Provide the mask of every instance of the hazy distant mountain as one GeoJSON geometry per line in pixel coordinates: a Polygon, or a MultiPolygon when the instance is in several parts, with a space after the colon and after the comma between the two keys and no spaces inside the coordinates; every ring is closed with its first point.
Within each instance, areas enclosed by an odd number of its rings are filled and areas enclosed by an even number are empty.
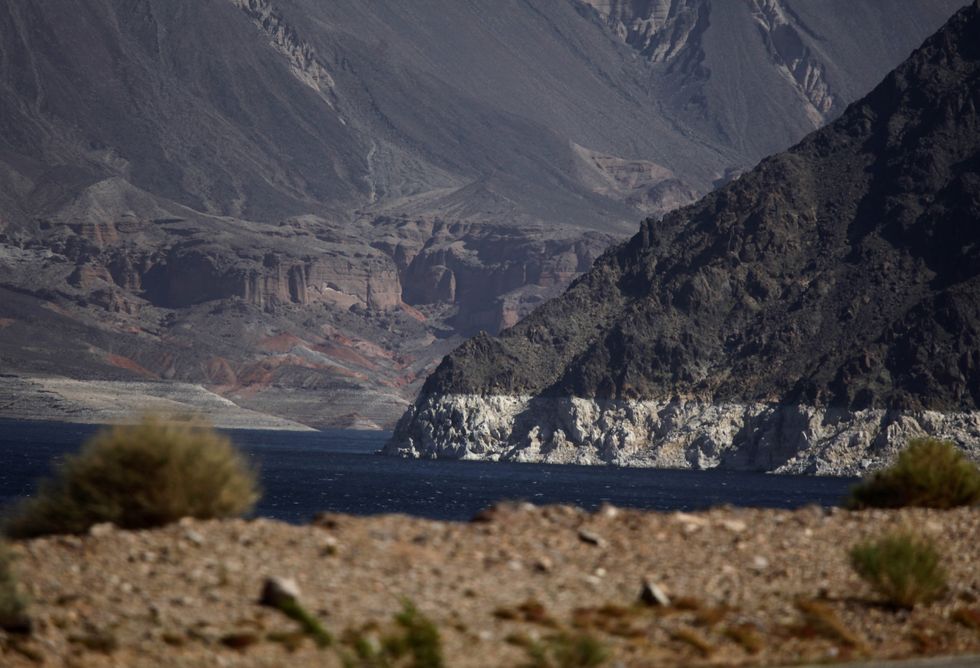
{"type": "Polygon", "coordinates": [[[620,2],[568,0],[416,3],[350,0],[89,0],[82,2],[10,0],[0,10],[0,361],[4,372],[65,374],[77,377],[175,379],[207,385],[244,404],[318,424],[391,420],[437,360],[465,335],[512,324],[587,268],[607,245],[633,229],[636,220],[681,206],[835,115],[935,29],[963,0],[855,1],[814,4],[796,0],[620,2]]]}
{"type": "Polygon", "coordinates": [[[687,208],[644,223],[636,237],[605,254],[572,288],[496,338],[477,336],[446,358],[426,383],[416,405],[404,416],[389,450],[414,454],[693,467],[721,466],[851,474],[886,460],[908,437],[925,433],[954,438],[980,454],[980,185],[980,2],[964,9],[866,97],[848,108],[840,119],[687,208]]]}

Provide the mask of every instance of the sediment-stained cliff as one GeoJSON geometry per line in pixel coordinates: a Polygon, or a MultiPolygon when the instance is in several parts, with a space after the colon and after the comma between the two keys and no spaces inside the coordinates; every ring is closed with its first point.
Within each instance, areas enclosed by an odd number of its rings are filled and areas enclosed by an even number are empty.
{"type": "Polygon", "coordinates": [[[396,454],[703,468],[717,466],[814,473],[853,473],[883,464],[910,436],[929,434],[956,440],[980,457],[980,70],[980,2],[967,7],[837,121],[689,207],[644,224],[630,241],[608,252],[564,294],[496,338],[476,336],[443,361],[403,419],[386,451],[396,454]]]}

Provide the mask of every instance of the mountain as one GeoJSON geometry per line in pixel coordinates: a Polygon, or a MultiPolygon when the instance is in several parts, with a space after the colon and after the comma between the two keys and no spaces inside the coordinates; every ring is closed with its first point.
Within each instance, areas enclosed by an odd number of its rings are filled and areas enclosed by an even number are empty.
{"type": "Polygon", "coordinates": [[[980,1],[962,10],[862,100],[851,105],[838,120],[699,201],[660,220],[648,219],[632,239],[608,252],[563,294],[496,338],[482,335],[469,340],[441,363],[399,425],[386,451],[411,455],[703,468],[721,467],[800,472],[852,474],[883,463],[911,436],[925,434],[953,438],[980,455],[980,116],[980,1]]]}
{"type": "Polygon", "coordinates": [[[0,370],[8,374],[201,384],[244,406],[316,425],[390,424],[443,354],[480,328],[496,333],[560,291],[645,215],[658,216],[687,203],[837,115],[964,1],[916,0],[887,7],[873,0],[831,0],[821,11],[801,0],[677,0],[614,2],[571,0],[424,3],[291,0],[89,0],[85,2],[10,0],[0,10],[0,370]]]}

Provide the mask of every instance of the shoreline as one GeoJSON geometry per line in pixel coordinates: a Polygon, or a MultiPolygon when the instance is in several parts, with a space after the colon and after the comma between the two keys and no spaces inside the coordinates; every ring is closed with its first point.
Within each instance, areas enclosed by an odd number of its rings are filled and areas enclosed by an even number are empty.
{"type": "Polygon", "coordinates": [[[0,373],[0,419],[45,422],[60,422],[82,424],[128,424],[146,413],[177,416],[184,415],[204,416],[213,426],[223,429],[249,429],[287,431],[317,431],[311,427],[291,420],[244,408],[200,385],[167,381],[137,381],[81,380],[57,376],[26,376],[0,373]]]}
{"type": "Polygon", "coordinates": [[[980,461],[980,411],[941,412],[929,410],[849,409],[792,404],[749,402],[716,402],[676,398],[657,400],[604,400],[574,397],[542,397],[530,395],[449,394],[421,396],[401,418],[385,450],[386,454],[414,457],[595,465],[607,464],[640,468],[759,470],[776,473],[847,476],[863,476],[888,465],[910,438],[926,435],[958,442],[975,461],[980,461]]]}

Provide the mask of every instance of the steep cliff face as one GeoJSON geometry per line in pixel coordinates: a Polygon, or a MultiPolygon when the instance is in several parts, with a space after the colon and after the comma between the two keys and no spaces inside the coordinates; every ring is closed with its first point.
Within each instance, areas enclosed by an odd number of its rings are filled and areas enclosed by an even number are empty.
{"type": "Polygon", "coordinates": [[[980,93],[980,2],[964,9],[866,97],[834,122],[694,205],[642,225],[638,235],[606,254],[560,298],[547,304],[498,338],[478,337],[464,344],[429,377],[415,406],[406,413],[388,450],[395,453],[702,467],[724,466],[850,474],[883,463],[910,436],[925,433],[954,438],[976,450],[980,435],[980,93]]]}

